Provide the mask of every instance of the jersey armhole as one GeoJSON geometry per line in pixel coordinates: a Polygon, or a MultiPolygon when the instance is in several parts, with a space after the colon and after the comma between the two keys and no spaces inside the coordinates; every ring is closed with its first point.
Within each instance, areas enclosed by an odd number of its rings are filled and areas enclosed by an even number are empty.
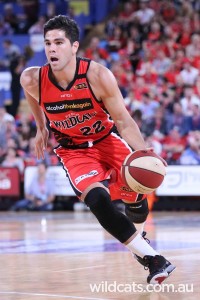
{"type": "Polygon", "coordinates": [[[93,91],[88,78],[87,73],[88,72],[91,61],[91,59],[88,63],[87,70],[85,76],[86,80],[88,84],[89,89],[92,95],[97,103],[102,103],[102,101],[97,98],[93,91]]]}
{"type": "Polygon", "coordinates": [[[39,104],[41,107],[41,88],[42,82],[41,84],[41,79],[42,75],[41,77],[42,68],[40,68],[39,71],[39,104]]]}

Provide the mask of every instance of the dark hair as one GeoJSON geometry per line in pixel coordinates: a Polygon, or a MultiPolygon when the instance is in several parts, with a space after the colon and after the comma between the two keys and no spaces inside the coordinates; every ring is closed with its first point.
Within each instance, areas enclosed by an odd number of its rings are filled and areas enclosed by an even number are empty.
{"type": "Polygon", "coordinates": [[[65,36],[70,40],[71,44],[76,41],[79,41],[79,29],[77,23],[73,20],[66,16],[62,15],[59,15],[52,18],[45,23],[44,28],[44,38],[46,34],[46,33],[51,30],[58,29],[62,30],[65,32],[65,36]]]}

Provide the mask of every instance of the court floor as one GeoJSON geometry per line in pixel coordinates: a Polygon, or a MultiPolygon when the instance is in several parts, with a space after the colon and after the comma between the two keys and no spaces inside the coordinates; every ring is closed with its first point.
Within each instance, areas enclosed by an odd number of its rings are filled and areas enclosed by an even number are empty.
{"type": "Polygon", "coordinates": [[[125,247],[104,231],[89,212],[56,212],[52,213],[0,212],[0,300],[62,300],[66,299],[105,300],[111,299],[126,300],[133,299],[138,300],[199,299],[200,293],[200,212],[156,212],[150,214],[146,227],[151,244],[155,248],[178,267],[165,282],[165,286],[150,287],[146,283],[147,271],[135,261],[125,247]]]}

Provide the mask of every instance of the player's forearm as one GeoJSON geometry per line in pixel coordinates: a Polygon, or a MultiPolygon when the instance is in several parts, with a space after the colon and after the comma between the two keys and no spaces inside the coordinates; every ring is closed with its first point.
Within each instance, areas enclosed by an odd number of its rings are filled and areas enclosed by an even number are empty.
{"type": "Polygon", "coordinates": [[[44,112],[43,112],[41,107],[39,105],[38,101],[34,99],[34,98],[29,95],[28,96],[25,91],[25,94],[25,95],[31,110],[35,120],[37,128],[42,129],[46,127],[46,120],[44,112]]]}
{"type": "Polygon", "coordinates": [[[117,122],[119,124],[116,124],[120,134],[125,141],[135,150],[144,149],[146,148],[146,144],[138,127],[136,123],[131,119],[132,120],[127,120],[127,121],[123,123],[117,122]]]}

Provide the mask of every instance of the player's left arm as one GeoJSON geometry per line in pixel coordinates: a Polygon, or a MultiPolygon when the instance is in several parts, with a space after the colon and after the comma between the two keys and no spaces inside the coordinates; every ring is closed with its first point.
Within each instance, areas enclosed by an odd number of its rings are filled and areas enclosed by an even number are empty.
{"type": "Polygon", "coordinates": [[[111,71],[104,67],[99,64],[95,66],[94,76],[96,80],[94,84],[98,89],[99,98],[101,99],[116,125],[119,132],[123,139],[135,150],[146,149],[146,145],[138,126],[130,115],[125,106],[123,98],[118,86],[117,82],[114,76],[111,71]]]}

